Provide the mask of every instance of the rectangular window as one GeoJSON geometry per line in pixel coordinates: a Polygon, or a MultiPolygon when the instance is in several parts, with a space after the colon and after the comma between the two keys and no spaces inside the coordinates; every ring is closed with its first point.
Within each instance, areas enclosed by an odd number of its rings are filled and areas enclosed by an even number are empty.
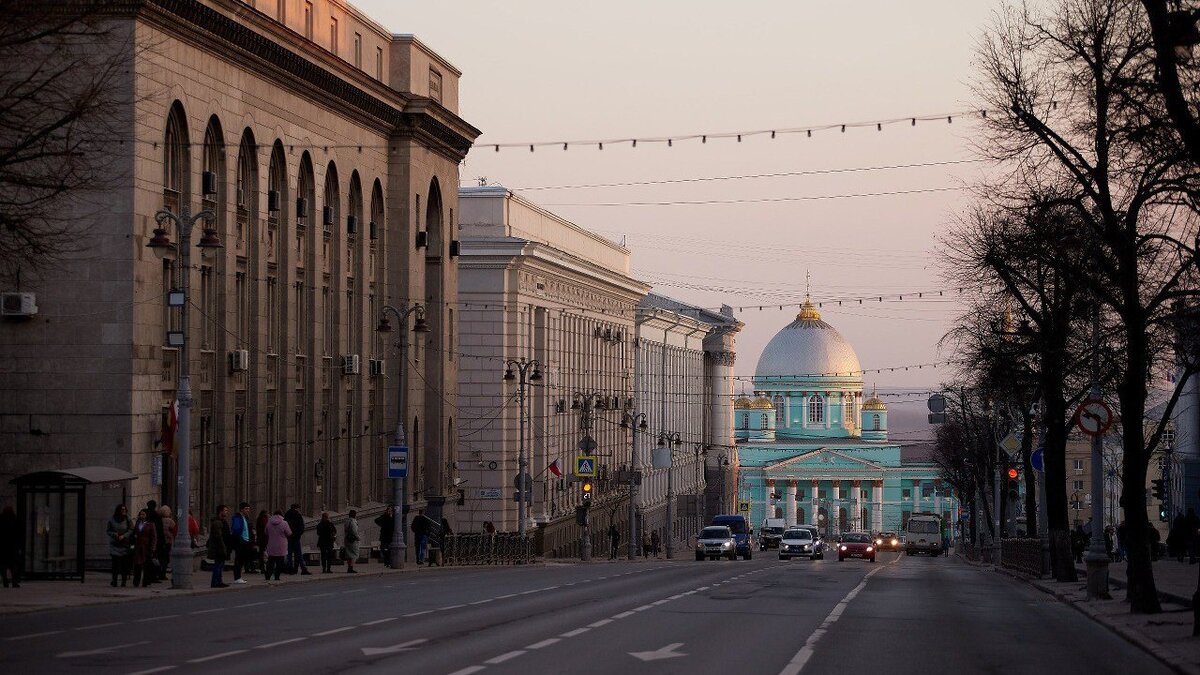
{"type": "Polygon", "coordinates": [[[362,38],[361,34],[356,32],[354,35],[353,53],[354,57],[354,63],[355,67],[361,69],[362,67],[362,38]]]}
{"type": "Polygon", "coordinates": [[[429,97],[438,102],[442,102],[442,74],[436,70],[431,68],[429,72],[429,97]]]}
{"type": "Polygon", "coordinates": [[[313,40],[314,13],[313,3],[306,0],[304,7],[304,34],[307,39],[313,40]]]}
{"type": "Polygon", "coordinates": [[[330,27],[330,51],[337,56],[339,44],[338,45],[339,39],[338,22],[336,18],[331,18],[330,27]]]}
{"type": "Polygon", "coordinates": [[[911,489],[902,489],[902,499],[910,499],[911,497],[911,489]]]}
{"type": "Polygon", "coordinates": [[[1080,480],[1073,481],[1073,490],[1084,490],[1084,481],[1080,480]]]}
{"type": "Polygon", "coordinates": [[[383,77],[383,51],[382,47],[377,47],[376,56],[376,78],[382,81],[383,77]]]}

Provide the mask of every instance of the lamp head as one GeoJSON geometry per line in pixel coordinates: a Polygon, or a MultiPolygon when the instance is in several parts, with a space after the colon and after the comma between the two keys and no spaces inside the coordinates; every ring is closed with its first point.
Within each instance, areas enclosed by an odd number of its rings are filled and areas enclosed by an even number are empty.
{"type": "Polygon", "coordinates": [[[380,321],[376,329],[377,332],[385,333],[389,333],[392,329],[389,321],[385,314],[380,319],[380,321]]]}
{"type": "Polygon", "coordinates": [[[223,244],[214,228],[205,228],[201,238],[197,244],[200,249],[212,249],[223,248],[223,244]]]}
{"type": "Polygon", "coordinates": [[[539,367],[535,365],[533,370],[529,378],[529,381],[534,382],[540,381],[542,378],[539,367]]]}
{"type": "Polygon", "coordinates": [[[155,228],[151,239],[147,242],[146,246],[152,249],[156,255],[163,255],[169,250],[173,249],[173,245],[167,233],[166,229],[162,228],[155,228]]]}
{"type": "Polygon", "coordinates": [[[648,425],[646,420],[643,416],[643,418],[638,426],[638,428],[642,430],[646,430],[648,427],[648,425]]]}
{"type": "Polygon", "coordinates": [[[511,381],[515,379],[515,376],[511,367],[506,368],[503,378],[506,381],[511,381]]]}
{"type": "Polygon", "coordinates": [[[428,333],[430,330],[423,316],[423,313],[419,312],[414,322],[413,332],[422,333],[428,333]]]}

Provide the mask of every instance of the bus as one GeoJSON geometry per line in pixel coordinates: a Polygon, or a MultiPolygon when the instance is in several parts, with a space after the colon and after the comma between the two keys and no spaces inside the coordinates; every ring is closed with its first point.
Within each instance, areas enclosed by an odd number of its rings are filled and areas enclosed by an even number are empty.
{"type": "Polygon", "coordinates": [[[913,513],[908,520],[905,530],[906,534],[905,547],[906,554],[911,555],[916,552],[928,553],[932,555],[940,555],[942,551],[942,542],[941,519],[938,515],[930,513],[913,513]]]}

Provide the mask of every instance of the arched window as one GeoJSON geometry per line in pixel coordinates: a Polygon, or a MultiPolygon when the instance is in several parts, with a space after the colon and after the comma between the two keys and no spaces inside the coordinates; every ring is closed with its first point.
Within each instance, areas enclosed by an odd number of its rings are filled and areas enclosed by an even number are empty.
{"type": "Polygon", "coordinates": [[[761,429],[765,430],[769,428],[769,415],[765,413],[761,415],[761,429]]]}
{"type": "MultiPolygon", "coordinates": [[[[246,240],[246,228],[257,221],[259,203],[258,196],[258,184],[257,149],[252,131],[248,127],[243,133],[239,149],[235,182],[236,216],[236,246],[242,249],[246,240]]],[[[252,236],[251,241],[256,242],[257,238],[252,236]]]]}
{"type": "Polygon", "coordinates": [[[872,428],[875,432],[881,430],[881,418],[879,414],[872,414],[872,428]]]}
{"type": "Polygon", "coordinates": [[[819,395],[815,394],[809,398],[808,422],[811,424],[823,424],[825,420],[824,401],[819,395]]]}
{"type": "Polygon", "coordinates": [[[774,398],[775,414],[775,420],[777,425],[783,425],[785,418],[784,398],[780,395],[776,395],[774,398]]]}
{"type": "Polygon", "coordinates": [[[178,209],[181,199],[185,198],[188,192],[188,181],[190,157],[190,146],[186,118],[182,105],[177,100],[172,106],[167,119],[164,138],[163,187],[168,203],[167,208],[174,210],[178,209]]]}

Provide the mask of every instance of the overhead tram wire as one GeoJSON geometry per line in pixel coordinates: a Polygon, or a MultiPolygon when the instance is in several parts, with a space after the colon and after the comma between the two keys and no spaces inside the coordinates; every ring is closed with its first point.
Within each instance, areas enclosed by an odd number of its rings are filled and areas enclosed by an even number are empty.
{"type": "Polygon", "coordinates": [[[848,193],[844,194],[789,197],[757,198],[694,200],[636,201],[623,202],[563,203],[549,203],[542,205],[549,207],[614,207],[637,206],[697,206],[766,203],[781,203],[873,197],[896,196],[960,191],[968,188],[961,186],[944,186],[942,187],[862,193],[848,193]]]}

